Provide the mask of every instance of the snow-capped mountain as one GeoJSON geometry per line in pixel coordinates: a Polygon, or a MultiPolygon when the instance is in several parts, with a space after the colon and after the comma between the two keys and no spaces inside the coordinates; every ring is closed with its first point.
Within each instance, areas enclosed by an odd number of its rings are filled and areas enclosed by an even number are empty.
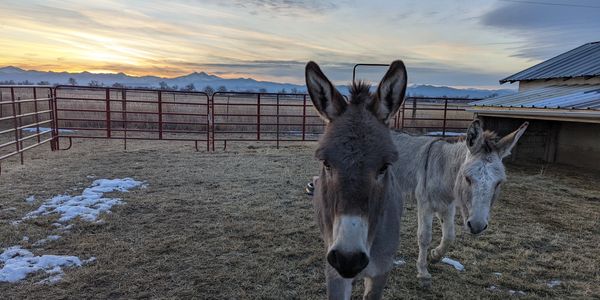
{"type": "MultiPolygon", "coordinates": [[[[265,90],[269,92],[278,92],[284,90],[288,92],[295,91],[302,93],[306,91],[306,86],[287,83],[260,81],[250,78],[239,78],[229,79],[201,72],[194,72],[183,76],[172,78],[166,78],[155,76],[132,76],[122,73],[97,73],[83,72],[77,73],[25,70],[11,66],[0,68],[0,84],[16,84],[20,83],[33,84],[68,84],[71,77],[79,85],[98,85],[111,86],[116,83],[130,87],[159,88],[166,85],[170,88],[180,89],[192,84],[196,90],[203,90],[207,85],[215,90],[223,86],[230,91],[254,91],[265,90]]],[[[407,92],[411,96],[478,98],[509,94],[515,91],[507,89],[491,90],[481,89],[461,89],[444,86],[420,85],[410,85],[407,92]]],[[[348,94],[348,86],[337,86],[343,94],[348,94]]]]}

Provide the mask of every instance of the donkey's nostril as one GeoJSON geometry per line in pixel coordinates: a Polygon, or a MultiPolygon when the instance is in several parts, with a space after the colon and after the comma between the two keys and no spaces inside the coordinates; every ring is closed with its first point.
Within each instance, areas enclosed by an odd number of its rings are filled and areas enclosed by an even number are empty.
{"type": "Polygon", "coordinates": [[[327,256],[327,260],[331,266],[337,269],[340,267],[337,255],[337,251],[335,250],[330,250],[327,256]]]}
{"type": "Polygon", "coordinates": [[[482,231],[487,229],[488,227],[488,225],[486,224],[483,229],[482,231]]]}
{"type": "Polygon", "coordinates": [[[347,278],[353,278],[368,265],[369,261],[368,255],[363,252],[352,252],[348,253],[332,250],[327,254],[327,260],[330,265],[335,268],[342,277],[347,278]]]}
{"type": "Polygon", "coordinates": [[[469,221],[467,221],[467,224],[470,230],[471,229],[472,230],[471,222],[469,221]]]}

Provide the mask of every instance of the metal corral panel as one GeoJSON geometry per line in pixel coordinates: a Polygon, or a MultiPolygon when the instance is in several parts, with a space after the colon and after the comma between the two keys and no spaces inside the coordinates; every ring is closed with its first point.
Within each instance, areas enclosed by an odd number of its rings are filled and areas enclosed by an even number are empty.
{"type": "Polygon", "coordinates": [[[542,88],[529,90],[509,95],[491,98],[469,103],[470,105],[482,108],[485,107],[525,108],[556,109],[581,110],[600,110],[600,85],[556,85],[542,88]]]}
{"type": "Polygon", "coordinates": [[[500,83],[511,82],[526,80],[534,80],[560,78],[589,77],[600,76],[600,42],[593,42],[586,44],[538,64],[501,80],[500,83]]]}

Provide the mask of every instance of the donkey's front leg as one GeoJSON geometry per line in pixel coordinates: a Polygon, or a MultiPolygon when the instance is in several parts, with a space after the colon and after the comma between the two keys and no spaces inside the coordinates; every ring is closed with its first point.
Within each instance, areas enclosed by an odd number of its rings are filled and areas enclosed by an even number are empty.
{"type": "Polygon", "coordinates": [[[445,212],[437,214],[442,223],[442,239],[440,245],[434,249],[432,249],[430,258],[432,263],[439,262],[452,245],[455,239],[455,204],[450,204],[445,212]]]}
{"type": "Polygon", "coordinates": [[[430,209],[425,207],[419,207],[418,214],[418,231],[419,253],[417,261],[417,272],[418,270],[417,278],[420,279],[420,283],[422,287],[427,287],[431,285],[431,276],[427,269],[427,255],[428,251],[432,238],[432,221],[433,215],[430,209]]]}
{"type": "Polygon", "coordinates": [[[372,278],[368,277],[364,278],[364,283],[365,291],[363,296],[363,300],[378,300],[382,298],[383,292],[389,273],[386,273],[372,278]]]}
{"type": "Polygon", "coordinates": [[[351,299],[352,285],[352,279],[347,279],[343,278],[338,274],[336,270],[331,267],[332,266],[326,265],[326,274],[327,291],[328,299],[332,300],[347,299],[351,299]]]}

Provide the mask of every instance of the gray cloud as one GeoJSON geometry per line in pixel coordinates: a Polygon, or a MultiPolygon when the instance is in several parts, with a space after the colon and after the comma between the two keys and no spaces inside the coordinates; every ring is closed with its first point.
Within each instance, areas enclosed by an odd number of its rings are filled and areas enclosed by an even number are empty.
{"type": "Polygon", "coordinates": [[[493,9],[483,15],[480,20],[481,24],[492,27],[516,36],[524,41],[521,45],[509,49],[514,50],[514,56],[538,60],[549,58],[585,43],[600,40],[600,6],[598,2],[592,0],[556,1],[552,2],[544,1],[507,1],[502,2],[493,9]]]}
{"type": "Polygon", "coordinates": [[[298,0],[235,0],[225,3],[219,1],[218,4],[225,6],[229,6],[233,5],[239,8],[246,10],[252,14],[270,13],[279,14],[290,16],[296,16],[307,13],[312,14],[320,14],[334,10],[339,7],[340,1],[298,0]]]}

